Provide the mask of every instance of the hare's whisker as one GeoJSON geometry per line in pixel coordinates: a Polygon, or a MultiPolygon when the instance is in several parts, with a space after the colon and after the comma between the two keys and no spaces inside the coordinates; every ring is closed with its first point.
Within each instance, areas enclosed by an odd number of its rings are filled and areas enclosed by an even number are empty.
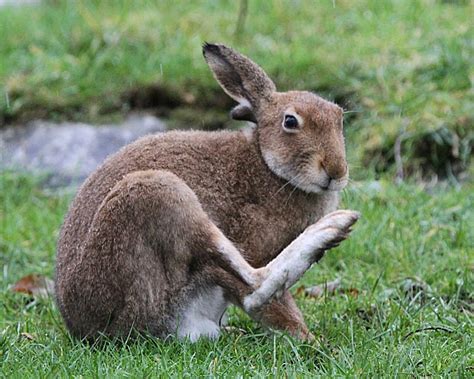
{"type": "Polygon", "coordinates": [[[294,180],[298,181],[300,176],[304,174],[301,173],[299,173],[293,177],[289,180],[276,191],[274,195],[275,196],[284,189],[287,185],[292,183],[294,180]]]}

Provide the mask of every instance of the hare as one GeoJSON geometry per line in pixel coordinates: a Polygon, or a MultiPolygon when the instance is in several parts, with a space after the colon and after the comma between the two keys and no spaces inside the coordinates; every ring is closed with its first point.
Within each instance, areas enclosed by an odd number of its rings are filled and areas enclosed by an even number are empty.
{"type": "Polygon", "coordinates": [[[251,121],[257,125],[248,130],[211,132],[186,131],[147,136],[125,147],[110,157],[87,179],[78,192],[64,221],[58,242],[55,287],[57,302],[67,327],[75,337],[94,340],[101,335],[116,337],[127,336],[131,331],[142,332],[163,338],[171,335],[195,341],[201,337],[218,337],[226,308],[231,304],[239,306],[253,318],[269,328],[282,330],[302,339],[312,338],[301,313],[288,290],[325,252],[345,239],[359,216],[356,211],[336,210],[339,191],[346,186],[348,179],[343,133],[343,113],[340,107],[309,92],[295,91],[280,93],[262,69],[248,58],[223,45],[205,43],[203,54],[214,76],[226,93],[239,103],[230,113],[234,119],[251,121]]]}

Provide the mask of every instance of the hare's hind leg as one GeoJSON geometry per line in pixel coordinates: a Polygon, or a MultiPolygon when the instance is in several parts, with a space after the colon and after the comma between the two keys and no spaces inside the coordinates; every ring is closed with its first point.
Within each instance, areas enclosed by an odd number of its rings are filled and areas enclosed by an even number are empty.
{"type": "Polygon", "coordinates": [[[212,274],[224,289],[233,296],[234,302],[240,305],[253,317],[276,327],[281,327],[297,334],[307,334],[301,315],[287,290],[317,261],[323,256],[324,252],[337,245],[349,235],[351,226],[356,222],[359,216],[357,212],[340,210],[332,213],[310,226],[274,259],[264,267],[257,269],[252,268],[238,258],[240,254],[232,243],[213,225],[213,239],[218,251],[228,258],[232,257],[235,263],[233,267],[243,280],[238,280],[222,267],[218,268],[211,266],[212,274]],[[294,315],[284,315],[287,310],[294,315]],[[291,325],[294,319],[298,325],[291,325]]]}
{"type": "MultiPolygon", "coordinates": [[[[219,333],[220,320],[228,304],[229,293],[237,291],[241,294],[249,294],[259,281],[259,272],[250,266],[239,252],[210,219],[203,209],[196,195],[182,179],[167,171],[150,170],[135,172],[124,177],[110,192],[98,212],[98,231],[109,229],[112,223],[115,231],[112,237],[122,260],[116,282],[120,282],[124,292],[123,308],[115,313],[116,317],[109,330],[125,331],[131,326],[161,335],[177,333],[178,337],[188,337],[194,341],[201,336],[216,337],[219,333]],[[228,286],[222,288],[221,283],[228,286]]],[[[93,238],[96,243],[101,239],[93,238]]]]}
{"type": "Polygon", "coordinates": [[[254,291],[243,300],[244,309],[251,314],[254,313],[260,313],[262,305],[266,304],[271,298],[281,296],[285,290],[289,289],[311,266],[311,265],[323,257],[324,252],[336,246],[348,236],[351,230],[351,226],[358,220],[359,216],[357,212],[345,210],[339,210],[331,213],[309,227],[288,246],[273,260],[263,268],[261,275],[265,278],[255,291],[254,291]]]}
{"type": "MultiPolygon", "coordinates": [[[[246,280],[239,279],[232,271],[221,266],[208,266],[209,275],[225,290],[234,303],[238,304],[255,319],[261,322],[270,328],[284,330],[296,337],[306,339],[312,338],[301,313],[288,290],[304,273],[310,266],[321,258],[325,251],[335,246],[347,237],[351,226],[358,220],[358,213],[351,211],[337,211],[328,215],[315,224],[309,227],[286,248],[271,262],[262,268],[256,269],[249,267],[238,259],[239,264],[234,266],[238,270],[244,266],[246,280]]],[[[213,239],[217,250],[226,256],[235,257],[241,255],[230,241],[213,225],[213,239]]]]}
{"type": "Polygon", "coordinates": [[[111,336],[126,336],[132,329],[149,332],[159,337],[177,332],[182,335],[216,334],[220,317],[227,303],[223,300],[222,289],[213,287],[214,277],[205,274],[205,267],[218,265],[231,273],[234,281],[246,284],[252,280],[252,269],[239,253],[214,243],[215,234],[220,232],[203,210],[194,192],[177,176],[167,171],[136,171],[125,176],[112,188],[99,207],[90,226],[86,239],[78,242],[82,244],[81,256],[73,263],[68,263],[68,270],[60,272],[57,279],[58,303],[67,325],[73,334],[79,337],[94,338],[101,333],[111,336]],[[189,320],[192,324],[187,332],[186,327],[189,320]]]}

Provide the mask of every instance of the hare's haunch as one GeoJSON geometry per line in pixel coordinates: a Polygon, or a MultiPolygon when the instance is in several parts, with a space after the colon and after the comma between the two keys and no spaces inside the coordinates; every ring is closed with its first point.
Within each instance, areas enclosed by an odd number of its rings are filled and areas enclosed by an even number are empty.
{"type": "Polygon", "coordinates": [[[91,175],[80,189],[63,224],[57,248],[56,293],[59,308],[69,330],[77,337],[93,339],[100,335],[126,336],[133,331],[150,333],[160,337],[175,335],[195,340],[202,336],[218,336],[224,311],[231,302],[241,307],[255,319],[272,328],[284,330],[300,338],[309,338],[310,334],[301,314],[288,290],[325,252],[345,239],[358,218],[357,212],[337,210],[338,192],[347,185],[348,175],[342,130],[342,109],[310,92],[295,91],[280,93],[262,69],[246,57],[223,45],[204,44],[204,56],[215,77],[226,93],[239,103],[231,112],[232,118],[254,122],[254,127],[240,132],[174,132],[142,138],[111,156],[91,175]]]}

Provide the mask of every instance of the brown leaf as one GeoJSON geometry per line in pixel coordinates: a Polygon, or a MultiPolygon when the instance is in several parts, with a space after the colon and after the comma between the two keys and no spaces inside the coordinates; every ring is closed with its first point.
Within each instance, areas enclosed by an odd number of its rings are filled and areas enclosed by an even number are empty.
{"type": "Polygon", "coordinates": [[[352,296],[353,297],[358,297],[360,291],[357,288],[351,287],[347,289],[342,289],[337,292],[345,294],[352,296]]]}
{"type": "Polygon", "coordinates": [[[22,332],[20,335],[20,336],[29,340],[33,340],[36,338],[33,335],[27,332],[22,332]]]}
{"type": "Polygon", "coordinates": [[[50,279],[44,276],[36,274],[31,274],[22,278],[15,284],[10,288],[14,292],[18,292],[27,294],[32,295],[35,297],[39,297],[46,298],[54,294],[54,282],[50,279]]]}
{"type": "Polygon", "coordinates": [[[306,290],[305,286],[301,285],[303,286],[299,286],[296,290],[295,294],[297,295],[295,296],[304,296],[305,294],[305,288],[306,290]]]}
{"type": "Polygon", "coordinates": [[[298,287],[296,291],[296,296],[307,296],[313,298],[317,298],[322,297],[326,292],[328,295],[341,294],[345,294],[356,298],[359,294],[359,290],[353,287],[347,288],[340,288],[341,284],[341,279],[336,279],[336,280],[322,284],[306,288],[303,286],[298,287]]]}
{"type": "Polygon", "coordinates": [[[325,292],[329,294],[334,294],[341,284],[341,280],[339,278],[333,281],[311,287],[305,289],[304,292],[306,296],[317,298],[322,296],[325,292]]]}
{"type": "Polygon", "coordinates": [[[406,298],[407,298],[411,301],[417,299],[422,302],[426,301],[430,294],[431,290],[427,283],[418,278],[407,277],[403,280],[401,284],[401,288],[406,298]]]}

